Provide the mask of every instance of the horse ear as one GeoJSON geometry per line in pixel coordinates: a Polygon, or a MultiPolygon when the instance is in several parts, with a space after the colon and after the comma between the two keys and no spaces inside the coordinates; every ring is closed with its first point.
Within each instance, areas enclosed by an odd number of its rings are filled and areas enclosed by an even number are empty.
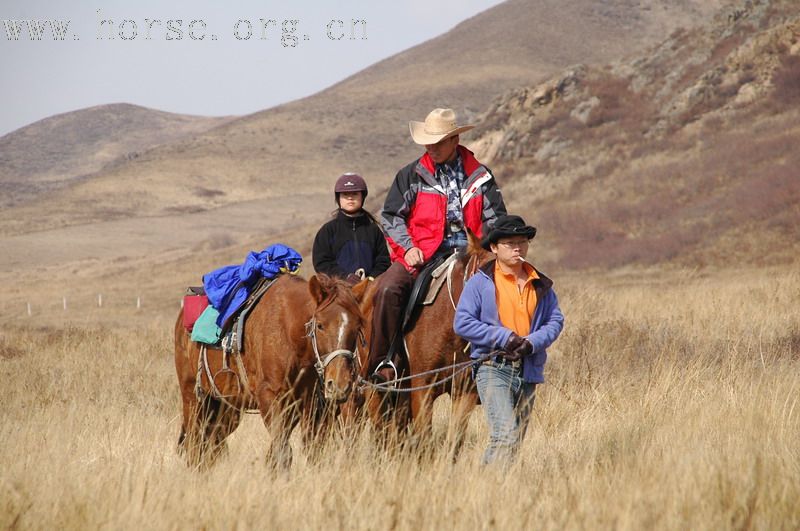
{"type": "Polygon", "coordinates": [[[359,304],[363,301],[363,298],[366,292],[370,282],[370,280],[365,278],[365,279],[354,285],[351,289],[354,296],[359,304]]]}
{"type": "Polygon", "coordinates": [[[473,233],[471,229],[467,228],[468,248],[468,255],[479,255],[484,252],[484,250],[481,245],[481,240],[473,233]]]}
{"type": "Polygon", "coordinates": [[[325,296],[325,292],[322,285],[320,281],[316,275],[313,275],[309,281],[309,291],[313,299],[319,304],[324,300],[325,296]]]}

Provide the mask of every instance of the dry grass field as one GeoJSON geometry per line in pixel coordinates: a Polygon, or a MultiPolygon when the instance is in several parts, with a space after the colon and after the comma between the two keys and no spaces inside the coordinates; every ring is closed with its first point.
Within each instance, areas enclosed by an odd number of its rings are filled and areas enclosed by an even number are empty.
{"type": "Polygon", "coordinates": [[[511,0],[410,51],[392,57],[312,97],[236,119],[202,120],[122,106],[104,106],[50,119],[0,139],[0,188],[8,193],[0,201],[0,285],[0,375],[5,389],[0,417],[0,529],[292,529],[303,528],[404,529],[800,529],[800,256],[797,140],[800,136],[800,13],[792,0],[747,1],[706,21],[726,0],[575,2],[511,0]],[[448,398],[437,400],[432,441],[416,451],[379,448],[366,424],[349,434],[337,433],[311,456],[294,435],[295,462],[289,473],[277,473],[264,462],[270,435],[257,416],[249,416],[229,440],[229,451],[211,469],[191,470],[176,452],[180,407],[172,353],[172,328],[183,287],[223,264],[240,263],[246,252],[282,241],[308,257],[313,236],[332,210],[331,182],[341,171],[358,170],[370,181],[369,209],[376,211],[397,168],[422,152],[407,138],[406,120],[423,117],[432,105],[454,106],[466,120],[480,123],[475,136],[466,139],[495,171],[510,208],[538,226],[534,261],[555,279],[567,327],[553,348],[520,458],[508,471],[478,465],[488,436],[481,408],[472,415],[465,449],[454,464],[448,459],[448,398]],[[475,64],[445,84],[418,74],[439,63],[461,73],[455,51],[475,64]],[[113,119],[129,123],[111,143],[95,141],[113,119]],[[574,73],[539,82],[578,60],[574,73]],[[690,21],[706,25],[672,32],[690,21]],[[474,35],[503,35],[491,43],[474,35]],[[170,126],[154,138],[148,130],[170,126]]]}
{"type": "Polygon", "coordinates": [[[205,472],[188,469],[174,450],[179,424],[179,401],[171,355],[171,316],[161,322],[140,318],[124,329],[95,325],[89,312],[84,325],[44,327],[16,324],[0,332],[0,370],[5,388],[1,413],[0,526],[4,528],[208,529],[285,528],[429,529],[440,528],[797,529],[800,525],[800,406],[800,274],[797,269],[735,270],[710,273],[661,269],[609,274],[562,274],[552,271],[568,323],[547,364],[548,383],[539,388],[534,417],[519,460],[509,471],[480,469],[479,462],[487,434],[482,410],[473,413],[465,450],[454,465],[446,459],[447,399],[438,401],[434,436],[428,456],[375,449],[367,429],[353,437],[335,436],[312,461],[294,437],[295,461],[289,474],[276,474],[264,464],[269,432],[251,415],[230,439],[229,453],[205,472]]]}

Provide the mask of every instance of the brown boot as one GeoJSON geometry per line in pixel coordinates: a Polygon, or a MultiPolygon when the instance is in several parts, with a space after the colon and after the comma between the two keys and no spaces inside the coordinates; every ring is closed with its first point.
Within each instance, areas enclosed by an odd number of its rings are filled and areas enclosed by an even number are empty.
{"type": "Polygon", "coordinates": [[[400,320],[406,304],[414,279],[401,263],[394,262],[391,267],[378,278],[374,297],[371,327],[371,336],[368,360],[368,373],[373,374],[385,358],[391,342],[395,337],[400,326],[400,320]]]}
{"type": "Polygon", "coordinates": [[[370,378],[374,383],[381,384],[395,380],[397,378],[397,374],[393,367],[384,364],[381,368],[371,374],[370,378]]]}

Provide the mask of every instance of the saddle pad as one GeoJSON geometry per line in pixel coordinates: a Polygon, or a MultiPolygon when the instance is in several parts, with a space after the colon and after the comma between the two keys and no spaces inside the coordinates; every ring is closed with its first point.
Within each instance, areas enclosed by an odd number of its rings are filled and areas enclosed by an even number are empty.
{"type": "Polygon", "coordinates": [[[194,324],[191,336],[192,341],[202,342],[211,345],[216,345],[220,340],[220,329],[216,323],[219,312],[209,304],[194,324]]]}
{"type": "Polygon", "coordinates": [[[422,304],[427,305],[433,304],[443,284],[452,273],[452,270],[457,258],[457,254],[452,254],[440,265],[432,272],[432,279],[422,304]]]}

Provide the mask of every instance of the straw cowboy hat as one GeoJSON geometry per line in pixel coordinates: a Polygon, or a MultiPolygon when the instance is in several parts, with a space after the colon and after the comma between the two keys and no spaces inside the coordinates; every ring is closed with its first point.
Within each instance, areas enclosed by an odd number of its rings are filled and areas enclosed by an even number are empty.
{"type": "Polygon", "coordinates": [[[465,125],[461,126],[457,125],[456,114],[452,109],[445,109],[437,108],[430,112],[426,117],[424,122],[412,121],[409,122],[409,127],[412,138],[415,143],[422,145],[426,145],[435,144],[445,139],[459,134],[474,128],[474,125],[465,125]]]}

